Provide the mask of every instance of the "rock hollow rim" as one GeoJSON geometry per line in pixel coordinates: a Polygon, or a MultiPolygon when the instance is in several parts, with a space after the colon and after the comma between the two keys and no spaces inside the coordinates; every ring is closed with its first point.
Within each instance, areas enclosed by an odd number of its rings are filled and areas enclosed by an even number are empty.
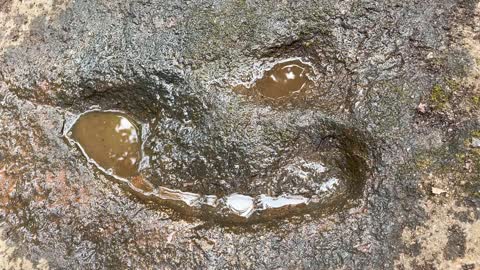
{"type": "Polygon", "coordinates": [[[353,198],[347,198],[352,194],[343,194],[345,191],[336,190],[340,180],[334,177],[323,183],[320,188],[322,193],[309,196],[286,194],[275,196],[270,196],[263,194],[253,196],[235,193],[220,197],[213,195],[193,193],[161,186],[154,187],[141,176],[141,169],[145,160],[144,149],[144,141],[149,131],[148,125],[138,122],[124,112],[117,110],[108,110],[92,109],[75,116],[67,118],[63,134],[70,145],[78,147],[87,160],[107,176],[116,180],[141,198],[167,206],[185,214],[207,220],[213,220],[220,223],[253,223],[273,220],[274,219],[315,212],[330,213],[334,210],[342,209],[347,202],[351,203],[353,198]],[[72,135],[72,130],[77,122],[91,113],[115,114],[125,117],[134,122],[140,133],[141,151],[140,171],[138,176],[122,177],[103,167],[95,160],[88,155],[84,148],[72,135]],[[341,197],[335,196],[337,192],[343,193],[341,197]],[[138,181],[143,182],[139,186],[138,181]]]}

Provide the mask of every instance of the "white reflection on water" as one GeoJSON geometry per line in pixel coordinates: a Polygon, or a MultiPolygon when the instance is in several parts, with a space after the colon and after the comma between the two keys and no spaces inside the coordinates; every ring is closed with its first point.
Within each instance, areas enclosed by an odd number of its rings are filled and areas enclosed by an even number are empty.
{"type": "Polygon", "coordinates": [[[329,180],[324,183],[320,186],[319,191],[325,192],[334,189],[334,187],[338,185],[339,183],[339,179],[335,178],[330,178],[329,180]]]}
{"type": "Polygon", "coordinates": [[[280,208],[288,206],[293,206],[301,204],[307,204],[309,200],[309,199],[302,196],[284,195],[276,197],[273,197],[264,195],[260,195],[259,200],[259,204],[262,209],[279,208],[280,208]]]}
{"type": "Polygon", "coordinates": [[[254,211],[254,200],[252,197],[235,193],[228,196],[225,199],[226,206],[235,213],[240,216],[248,218],[254,211]]]}

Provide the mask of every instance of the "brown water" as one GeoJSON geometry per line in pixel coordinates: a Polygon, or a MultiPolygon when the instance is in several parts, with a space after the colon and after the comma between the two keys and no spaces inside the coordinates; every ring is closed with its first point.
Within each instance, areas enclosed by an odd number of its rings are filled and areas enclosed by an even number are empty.
{"type": "Polygon", "coordinates": [[[121,113],[117,112],[105,112],[96,111],[86,113],[80,116],[71,129],[71,136],[81,147],[87,156],[95,161],[101,167],[106,170],[111,170],[112,174],[125,178],[138,175],[138,164],[141,158],[141,143],[140,134],[137,126],[132,119],[121,113]]]}
{"type": "Polygon", "coordinates": [[[270,70],[266,71],[261,79],[257,80],[251,90],[255,91],[262,96],[275,99],[288,96],[296,92],[300,92],[306,88],[306,87],[311,81],[308,76],[312,71],[311,66],[308,65],[298,60],[286,61],[288,62],[279,63],[274,66],[270,70]]]}

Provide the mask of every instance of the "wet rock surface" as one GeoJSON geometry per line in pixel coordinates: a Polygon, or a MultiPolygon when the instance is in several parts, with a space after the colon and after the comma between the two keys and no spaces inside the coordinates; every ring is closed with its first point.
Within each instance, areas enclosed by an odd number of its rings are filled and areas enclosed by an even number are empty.
{"type": "Polygon", "coordinates": [[[269,3],[248,1],[42,1],[0,1],[0,215],[2,238],[0,250],[2,268],[157,268],[338,269],[362,269],[479,267],[480,152],[472,144],[480,135],[479,119],[480,8],[476,1],[384,1],[306,1],[269,3]],[[81,151],[69,144],[64,135],[67,121],[92,108],[123,111],[144,125],[144,146],[148,160],[140,166],[141,176],[132,180],[132,185],[113,180],[85,159],[81,151]],[[270,212],[255,223],[220,222],[213,211],[198,213],[186,206],[155,201],[134,188],[148,192],[165,187],[194,193],[227,196],[235,193],[252,196],[289,194],[311,196],[331,177],[343,178],[350,185],[341,201],[332,200],[289,216],[270,212]],[[298,58],[312,66],[314,86],[302,95],[280,100],[259,99],[233,91],[236,85],[254,82],[277,63],[298,58]],[[319,164],[331,169],[325,177],[319,175],[319,164]],[[431,188],[446,191],[434,195],[431,188]]]}

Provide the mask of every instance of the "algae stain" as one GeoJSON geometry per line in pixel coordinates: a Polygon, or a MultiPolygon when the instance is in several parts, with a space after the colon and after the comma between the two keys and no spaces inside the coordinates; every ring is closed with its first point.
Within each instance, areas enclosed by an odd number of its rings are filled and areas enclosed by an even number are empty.
{"type": "Polygon", "coordinates": [[[110,111],[93,111],[82,114],[73,125],[70,131],[70,136],[81,148],[85,155],[94,161],[98,166],[114,175],[126,178],[138,175],[138,166],[141,159],[141,142],[140,133],[136,123],[132,119],[121,113],[110,111]]]}
{"type": "Polygon", "coordinates": [[[477,106],[477,108],[480,104],[480,96],[473,96],[472,99],[474,106],[477,106]]]}
{"type": "Polygon", "coordinates": [[[430,98],[432,102],[437,108],[441,109],[445,107],[449,100],[449,98],[447,94],[443,88],[439,85],[435,85],[432,89],[431,95],[430,98]]]}

